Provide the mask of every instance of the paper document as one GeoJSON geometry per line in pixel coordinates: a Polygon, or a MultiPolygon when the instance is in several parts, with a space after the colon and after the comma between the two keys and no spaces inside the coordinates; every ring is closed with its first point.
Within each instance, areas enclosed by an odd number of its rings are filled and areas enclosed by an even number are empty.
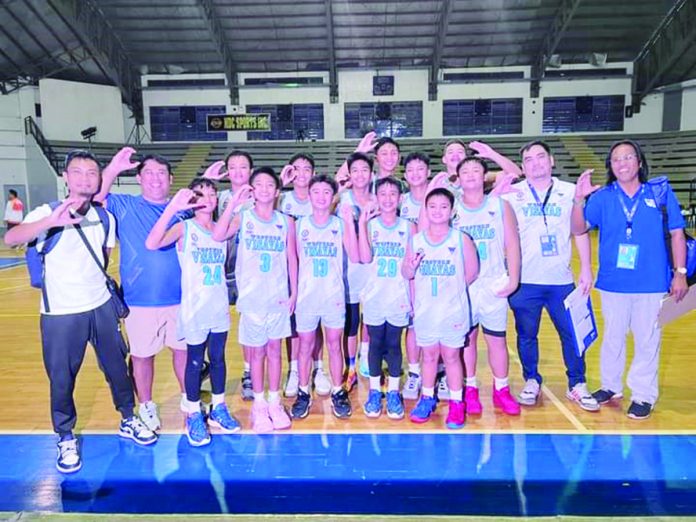
{"type": "Polygon", "coordinates": [[[658,325],[661,327],[667,324],[693,310],[696,309],[696,285],[692,285],[686,295],[678,304],[673,297],[667,296],[662,302],[661,310],[658,315],[658,325]]]}
{"type": "Polygon", "coordinates": [[[565,298],[564,303],[565,308],[572,325],[576,343],[576,349],[579,356],[582,356],[592,343],[597,339],[598,335],[594,314],[589,295],[583,295],[580,289],[577,288],[565,298]]]}

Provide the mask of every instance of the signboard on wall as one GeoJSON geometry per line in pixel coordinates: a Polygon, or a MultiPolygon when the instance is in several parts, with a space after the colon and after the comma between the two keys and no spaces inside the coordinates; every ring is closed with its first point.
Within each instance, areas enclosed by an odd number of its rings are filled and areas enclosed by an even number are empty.
{"type": "Polygon", "coordinates": [[[207,115],[207,132],[244,131],[271,131],[271,119],[270,114],[263,113],[259,114],[238,114],[230,114],[226,115],[214,114],[207,115]]]}

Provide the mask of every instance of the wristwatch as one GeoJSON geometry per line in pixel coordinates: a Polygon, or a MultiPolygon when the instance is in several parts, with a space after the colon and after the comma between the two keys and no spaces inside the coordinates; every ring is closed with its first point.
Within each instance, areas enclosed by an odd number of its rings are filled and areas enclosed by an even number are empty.
{"type": "Polygon", "coordinates": [[[684,267],[676,267],[675,270],[676,273],[683,275],[687,275],[687,269],[684,267]]]}

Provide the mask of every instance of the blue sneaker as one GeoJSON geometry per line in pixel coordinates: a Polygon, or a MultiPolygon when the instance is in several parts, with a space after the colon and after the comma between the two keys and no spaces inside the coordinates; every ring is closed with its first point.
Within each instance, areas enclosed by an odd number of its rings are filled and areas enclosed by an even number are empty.
{"type": "Polygon", "coordinates": [[[332,412],[336,417],[341,419],[350,417],[352,413],[352,409],[350,400],[348,394],[346,390],[342,388],[338,392],[331,394],[332,412]]]}
{"type": "Polygon", "coordinates": [[[363,406],[363,410],[366,416],[370,418],[377,418],[381,416],[382,410],[382,394],[379,390],[375,390],[371,389],[369,392],[368,399],[363,406]]]}
{"type": "Polygon", "coordinates": [[[119,436],[130,439],[142,446],[153,444],[157,441],[157,435],[148,428],[145,425],[137,416],[132,416],[128,418],[121,420],[119,431],[119,436]]]}
{"type": "Polygon", "coordinates": [[[57,444],[58,450],[58,454],[56,462],[56,467],[59,472],[67,474],[76,472],[80,470],[82,466],[82,461],[80,455],[78,441],[71,435],[63,438],[57,444]]]}
{"type": "Polygon", "coordinates": [[[398,391],[389,391],[386,396],[387,412],[387,416],[391,419],[398,420],[403,419],[404,415],[404,407],[402,397],[398,391]]]}
{"type": "Polygon", "coordinates": [[[212,441],[202,413],[201,412],[197,412],[188,415],[186,419],[186,434],[189,442],[192,446],[197,447],[207,445],[212,441]]]}
{"type": "Polygon", "coordinates": [[[224,433],[230,434],[235,433],[241,430],[240,423],[230,414],[226,404],[222,403],[211,409],[208,419],[208,425],[219,428],[224,433]]]}
{"type": "Polygon", "coordinates": [[[435,398],[422,395],[415,408],[410,412],[410,420],[415,423],[424,423],[428,421],[431,415],[436,409],[437,402],[435,398]]]}

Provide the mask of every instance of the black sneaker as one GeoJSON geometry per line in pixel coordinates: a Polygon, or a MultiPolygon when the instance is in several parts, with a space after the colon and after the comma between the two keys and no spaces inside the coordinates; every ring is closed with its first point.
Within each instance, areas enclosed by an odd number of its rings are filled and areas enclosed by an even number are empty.
{"type": "Polygon", "coordinates": [[[298,389],[297,397],[291,408],[291,413],[293,418],[303,419],[307,417],[309,413],[310,408],[312,404],[311,395],[307,393],[300,389],[298,389]]]}
{"type": "Polygon", "coordinates": [[[591,394],[599,404],[604,404],[614,399],[620,399],[624,396],[619,392],[615,392],[611,390],[601,388],[598,390],[591,394]]]}
{"type": "Polygon", "coordinates": [[[250,372],[244,370],[241,382],[241,396],[244,401],[252,401],[254,397],[251,376],[250,372]]]}
{"type": "Polygon", "coordinates": [[[637,402],[633,401],[629,407],[627,411],[627,416],[632,419],[639,420],[647,419],[651,414],[652,409],[653,405],[647,402],[637,402]]]}
{"type": "Polygon", "coordinates": [[[348,394],[346,390],[342,388],[341,390],[331,395],[332,409],[334,415],[338,418],[346,418],[350,417],[352,413],[352,409],[350,400],[348,394]]]}
{"type": "Polygon", "coordinates": [[[59,472],[67,474],[76,472],[80,470],[82,466],[82,463],[79,451],[79,447],[77,441],[74,437],[67,437],[60,440],[57,445],[58,450],[58,454],[56,462],[56,467],[59,472]]]}

